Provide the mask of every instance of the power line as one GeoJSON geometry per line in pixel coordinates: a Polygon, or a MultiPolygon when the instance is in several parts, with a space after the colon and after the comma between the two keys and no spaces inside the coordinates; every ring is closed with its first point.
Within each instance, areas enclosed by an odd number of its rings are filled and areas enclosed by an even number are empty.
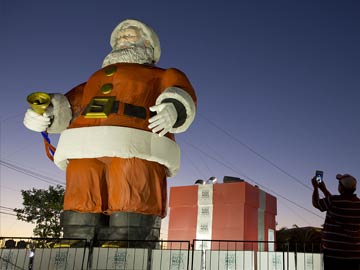
{"type": "MultiPolygon", "coordinates": [[[[286,171],[276,164],[256,151],[251,147],[234,136],[229,132],[222,128],[214,122],[209,119],[200,113],[198,113],[201,117],[207,121],[217,129],[219,130],[238,143],[246,148],[254,154],[270,164],[271,165],[289,177],[301,185],[310,190],[313,190],[307,185],[306,185],[300,180],[286,171]]],[[[278,193],[274,191],[269,188],[259,184],[255,181],[249,177],[244,175],[244,173],[239,173],[243,175],[248,179],[260,186],[268,190],[274,194],[287,201],[308,212],[318,217],[323,219],[321,216],[302,206],[292,201],[278,193]]],[[[215,160],[219,162],[224,166],[234,171],[234,169],[226,164],[216,159],[215,160]]],[[[214,159],[213,157],[209,155],[210,157],[214,159]]],[[[236,171],[234,172],[238,173],[240,172],[236,171]]]]}
{"type": "MultiPolygon", "coordinates": [[[[9,207],[1,206],[0,204],[0,209],[3,209],[5,211],[14,211],[14,209],[9,207]]],[[[0,213],[3,214],[7,215],[16,216],[17,218],[17,214],[12,213],[4,212],[0,210],[0,213]]]]}
{"type": "Polygon", "coordinates": [[[64,183],[60,181],[50,177],[46,176],[43,175],[25,168],[19,166],[12,163],[1,160],[0,161],[0,165],[21,173],[25,175],[30,176],[43,182],[45,182],[51,184],[58,184],[62,186],[64,186],[64,183]]]}
{"type": "Polygon", "coordinates": [[[13,216],[17,216],[17,215],[13,213],[3,212],[4,211],[9,211],[13,211],[13,209],[9,207],[5,207],[0,205],[0,210],[1,208],[0,212],[0,214],[10,215],[13,216]],[[1,210],[3,210],[2,212],[1,210]]]}
{"type": "Polygon", "coordinates": [[[294,209],[291,209],[288,205],[284,204],[282,205],[284,206],[291,212],[300,219],[306,223],[309,224],[309,221],[306,219],[299,213],[295,211],[292,210],[294,209]]]}
{"type": "Polygon", "coordinates": [[[19,190],[18,190],[2,185],[0,185],[1,188],[4,188],[12,191],[19,192],[21,191],[19,190]]]}
{"type": "Polygon", "coordinates": [[[8,215],[12,216],[16,216],[15,217],[18,215],[14,214],[8,213],[0,211],[0,214],[8,215]]]}
{"type": "Polygon", "coordinates": [[[13,208],[7,207],[5,207],[0,205],[0,208],[7,209],[7,210],[11,210],[12,212],[13,208]]]}
{"type": "Polygon", "coordinates": [[[198,113],[200,116],[211,124],[216,128],[238,143],[246,148],[254,154],[270,164],[271,165],[292,179],[299,184],[306,188],[310,190],[312,190],[309,186],[305,184],[300,180],[283,169],[279,166],[273,162],[256,151],[251,147],[234,136],[229,132],[222,128],[212,121],[200,113],[198,113]]]}
{"type": "Polygon", "coordinates": [[[212,156],[204,151],[198,147],[182,139],[185,143],[189,145],[205,155],[219,163],[225,167],[231,170],[237,174],[243,175],[246,178],[258,186],[263,188],[263,189],[267,190],[273,194],[274,194],[279,197],[300,208],[322,219],[324,218],[321,216],[304,207],[297,203],[291,200],[269,188],[259,183],[245,174],[238,171],[224,162],[221,161],[212,156]]]}
{"type": "Polygon", "coordinates": [[[200,170],[198,166],[195,166],[194,162],[190,156],[187,152],[183,152],[183,153],[190,162],[191,166],[196,170],[197,170],[197,171],[202,177],[205,176],[207,175],[205,174],[200,170]]]}

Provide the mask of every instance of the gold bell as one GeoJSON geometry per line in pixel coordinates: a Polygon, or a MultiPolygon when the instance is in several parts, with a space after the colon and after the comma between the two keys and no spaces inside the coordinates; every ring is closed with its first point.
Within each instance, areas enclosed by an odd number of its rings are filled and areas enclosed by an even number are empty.
{"type": "Polygon", "coordinates": [[[44,92],[34,92],[27,96],[27,101],[32,109],[37,113],[41,115],[42,115],[50,104],[51,99],[50,95],[44,92]]]}

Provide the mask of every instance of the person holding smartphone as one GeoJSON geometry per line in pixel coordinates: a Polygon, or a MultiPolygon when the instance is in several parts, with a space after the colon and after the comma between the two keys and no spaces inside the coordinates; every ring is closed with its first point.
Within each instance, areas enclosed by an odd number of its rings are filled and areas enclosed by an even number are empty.
{"type": "Polygon", "coordinates": [[[360,270],[360,200],[355,193],[357,181],[354,177],[349,174],[337,174],[338,186],[339,195],[332,195],[327,189],[323,177],[323,173],[318,170],[311,181],[314,188],[312,199],[313,206],[323,212],[326,211],[326,215],[322,237],[322,245],[324,257],[324,269],[327,270],[335,269],[360,270]],[[325,197],[320,199],[319,193],[320,188],[325,197]]]}

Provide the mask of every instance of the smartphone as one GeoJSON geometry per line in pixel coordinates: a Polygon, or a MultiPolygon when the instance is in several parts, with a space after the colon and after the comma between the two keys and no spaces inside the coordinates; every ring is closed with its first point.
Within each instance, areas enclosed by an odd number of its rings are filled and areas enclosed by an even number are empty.
{"type": "Polygon", "coordinates": [[[319,183],[321,183],[323,180],[323,171],[321,171],[317,170],[315,174],[316,181],[319,183]]]}

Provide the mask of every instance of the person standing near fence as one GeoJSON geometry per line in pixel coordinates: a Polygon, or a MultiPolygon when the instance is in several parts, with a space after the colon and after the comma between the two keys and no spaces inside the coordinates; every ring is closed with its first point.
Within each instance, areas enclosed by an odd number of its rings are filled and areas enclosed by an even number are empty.
{"type": "Polygon", "coordinates": [[[326,217],[323,230],[322,239],[322,245],[324,256],[324,270],[338,269],[353,270],[360,270],[360,200],[355,193],[357,181],[354,177],[349,174],[339,174],[335,176],[338,181],[338,190],[341,195],[332,195],[327,189],[324,181],[318,182],[315,177],[311,179],[314,189],[312,199],[313,206],[323,212],[326,211],[326,217]],[[319,194],[319,189],[323,192],[324,198],[320,199],[319,194]]]}

